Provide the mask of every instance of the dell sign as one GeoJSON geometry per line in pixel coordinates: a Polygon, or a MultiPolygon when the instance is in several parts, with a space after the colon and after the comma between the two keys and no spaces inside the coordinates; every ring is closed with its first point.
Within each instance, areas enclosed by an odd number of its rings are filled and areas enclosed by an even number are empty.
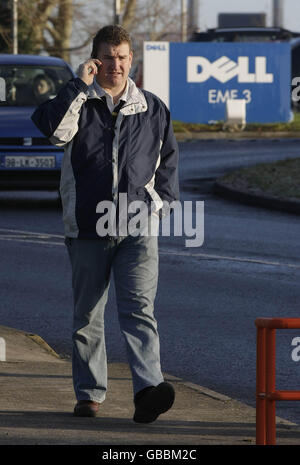
{"type": "Polygon", "coordinates": [[[189,122],[207,123],[211,121],[222,121],[225,117],[225,104],[227,99],[244,99],[246,103],[247,122],[266,122],[286,121],[290,120],[291,84],[291,72],[290,45],[286,43],[188,43],[144,42],[144,88],[157,94],[166,104],[170,108],[173,119],[189,122]]]}

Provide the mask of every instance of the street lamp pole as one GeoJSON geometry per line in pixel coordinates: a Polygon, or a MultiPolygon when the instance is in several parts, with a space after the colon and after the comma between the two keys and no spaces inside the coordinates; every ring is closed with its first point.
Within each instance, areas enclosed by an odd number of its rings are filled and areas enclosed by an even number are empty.
{"type": "Polygon", "coordinates": [[[121,7],[121,0],[115,0],[114,3],[114,24],[118,24],[120,23],[121,7]]]}
{"type": "Polygon", "coordinates": [[[283,22],[284,24],[283,17],[283,4],[282,0],[273,0],[273,26],[276,27],[283,27],[283,22]]]}
{"type": "Polygon", "coordinates": [[[187,0],[181,0],[181,40],[182,42],[186,42],[187,40],[187,0]]]}
{"type": "Polygon", "coordinates": [[[199,17],[199,0],[189,0],[188,17],[188,32],[190,36],[191,36],[194,32],[199,30],[199,23],[198,25],[199,17]]]}
{"type": "Polygon", "coordinates": [[[18,0],[12,0],[12,26],[13,50],[13,54],[18,54],[18,0]]]}

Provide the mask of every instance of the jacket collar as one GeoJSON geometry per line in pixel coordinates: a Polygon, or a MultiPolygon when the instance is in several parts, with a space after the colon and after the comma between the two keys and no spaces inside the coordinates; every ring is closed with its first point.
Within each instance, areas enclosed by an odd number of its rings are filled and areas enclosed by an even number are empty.
{"type": "MultiPolygon", "coordinates": [[[[126,101],[124,105],[120,111],[123,115],[130,115],[140,113],[147,111],[148,106],[145,97],[143,93],[136,85],[132,79],[128,77],[127,86],[127,92],[126,101]]],[[[100,86],[97,86],[93,83],[88,90],[88,98],[101,98],[102,95],[99,95],[99,90],[100,86]]]]}

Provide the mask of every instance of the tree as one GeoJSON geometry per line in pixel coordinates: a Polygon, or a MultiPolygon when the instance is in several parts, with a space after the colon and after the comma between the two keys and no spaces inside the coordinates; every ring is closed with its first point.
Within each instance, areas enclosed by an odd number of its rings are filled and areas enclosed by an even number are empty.
{"type": "MultiPolygon", "coordinates": [[[[19,53],[35,54],[46,53],[61,57],[67,61],[76,60],[89,56],[90,50],[90,43],[94,35],[100,27],[113,22],[114,5],[113,0],[18,0],[18,47],[19,53]]],[[[121,0],[121,9],[120,24],[133,34],[134,39],[135,56],[142,56],[142,40],[180,40],[180,0],[121,0]]],[[[11,14],[11,8],[12,0],[0,0],[0,52],[12,53],[11,14]]]]}
{"type": "MultiPolygon", "coordinates": [[[[71,0],[23,0],[18,2],[18,47],[19,53],[24,53],[39,54],[44,51],[62,57],[68,62],[70,58],[69,54],[71,34],[72,30],[73,14],[75,2],[71,0]]],[[[7,1],[0,8],[0,51],[8,53],[12,51],[11,20],[11,2],[7,1]]]]}
{"type": "Polygon", "coordinates": [[[122,0],[121,3],[121,10],[123,10],[122,25],[125,29],[130,30],[136,17],[137,1],[138,0],[122,0]]]}
{"type": "Polygon", "coordinates": [[[135,12],[135,16],[132,22],[132,32],[142,34],[145,40],[180,40],[180,27],[181,23],[180,2],[172,0],[140,0],[135,12]]]}
{"type": "Polygon", "coordinates": [[[67,61],[70,61],[70,53],[72,26],[73,22],[74,4],[72,0],[60,0],[58,3],[55,16],[48,17],[48,21],[46,22],[44,31],[46,31],[50,36],[50,41],[47,42],[44,34],[44,46],[47,51],[51,54],[55,54],[60,57],[67,61]]]}
{"type": "MultiPolygon", "coordinates": [[[[141,59],[143,51],[143,40],[169,40],[176,41],[180,40],[181,8],[181,2],[177,0],[121,0],[121,7],[120,24],[124,27],[132,34],[134,41],[134,56],[137,61],[141,59]]],[[[114,16],[113,0],[90,0],[85,9],[75,10],[74,17],[74,34],[73,41],[79,45],[72,47],[72,62],[75,68],[83,59],[85,59],[89,56],[91,49],[90,43],[94,35],[99,28],[114,21],[114,16]]]]}
{"type": "Polygon", "coordinates": [[[12,15],[10,6],[10,2],[7,0],[3,0],[0,4],[0,52],[5,53],[9,53],[12,48],[11,25],[11,15],[12,15]]]}

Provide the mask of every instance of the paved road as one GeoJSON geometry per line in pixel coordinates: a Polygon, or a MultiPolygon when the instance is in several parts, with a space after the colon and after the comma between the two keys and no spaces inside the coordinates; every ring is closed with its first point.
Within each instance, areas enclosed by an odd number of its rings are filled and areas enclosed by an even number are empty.
{"type": "MultiPolygon", "coordinates": [[[[182,200],[205,200],[205,242],[201,248],[185,248],[185,237],[160,237],[160,281],[156,309],[161,336],[161,347],[163,370],[254,405],[255,397],[255,318],[262,316],[284,316],[299,317],[300,283],[299,240],[300,217],[231,202],[214,196],[211,191],[212,183],[216,177],[230,170],[255,163],[300,155],[299,141],[200,141],[181,144],[181,180],[182,200]]],[[[1,294],[0,317],[1,324],[37,333],[59,352],[70,356],[71,312],[72,301],[70,268],[63,242],[61,215],[54,201],[55,194],[17,193],[0,193],[0,290],[1,294]]],[[[278,334],[278,389],[298,389],[300,363],[292,361],[292,338],[300,335],[289,330],[278,334]]],[[[126,355],[118,327],[113,286],[106,313],[107,348],[110,361],[126,361],[126,355]]],[[[277,410],[279,415],[298,422],[300,408],[297,403],[280,403],[277,410]]]]}

